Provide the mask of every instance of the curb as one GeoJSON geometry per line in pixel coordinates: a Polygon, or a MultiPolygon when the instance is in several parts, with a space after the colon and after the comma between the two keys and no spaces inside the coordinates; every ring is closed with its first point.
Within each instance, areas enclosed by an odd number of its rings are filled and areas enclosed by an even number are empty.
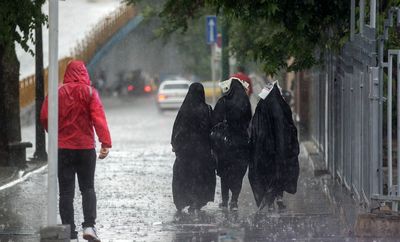
{"type": "Polygon", "coordinates": [[[42,172],[43,171],[47,169],[47,163],[43,163],[42,165],[39,165],[31,170],[30,170],[26,172],[19,170],[20,171],[15,171],[12,177],[11,179],[10,177],[10,182],[6,182],[6,183],[0,186],[0,191],[4,190],[22,182],[28,179],[31,175],[42,172]]]}

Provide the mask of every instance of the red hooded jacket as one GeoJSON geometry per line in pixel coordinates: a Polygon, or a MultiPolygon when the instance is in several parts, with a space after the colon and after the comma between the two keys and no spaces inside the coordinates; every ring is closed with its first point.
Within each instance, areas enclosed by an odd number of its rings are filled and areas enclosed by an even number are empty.
{"type": "MultiPolygon", "coordinates": [[[[86,67],[82,61],[71,61],[68,65],[65,72],[63,85],[60,86],[58,91],[59,97],[59,123],[58,146],[62,149],[90,149],[95,148],[94,128],[101,144],[102,148],[111,148],[112,144],[104,111],[98,93],[94,88],[90,86],[90,79],[86,67]]],[[[41,110],[41,122],[45,129],[48,130],[48,97],[46,97],[41,110]]]]}

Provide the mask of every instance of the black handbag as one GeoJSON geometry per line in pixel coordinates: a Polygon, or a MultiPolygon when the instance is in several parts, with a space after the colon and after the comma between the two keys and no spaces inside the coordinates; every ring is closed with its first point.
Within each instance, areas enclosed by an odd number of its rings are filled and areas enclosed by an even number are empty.
{"type": "MultiPolygon", "coordinates": [[[[210,138],[211,140],[212,148],[217,151],[224,151],[229,149],[231,140],[230,134],[229,127],[226,117],[226,113],[225,111],[223,121],[220,122],[215,125],[211,128],[210,138]]],[[[225,99],[224,101],[224,106],[225,104],[225,99]]]]}
{"type": "Polygon", "coordinates": [[[213,127],[212,127],[210,136],[212,144],[213,149],[217,150],[218,151],[223,151],[228,149],[230,145],[229,125],[228,124],[226,120],[225,120],[221,122],[220,122],[213,127]]]}

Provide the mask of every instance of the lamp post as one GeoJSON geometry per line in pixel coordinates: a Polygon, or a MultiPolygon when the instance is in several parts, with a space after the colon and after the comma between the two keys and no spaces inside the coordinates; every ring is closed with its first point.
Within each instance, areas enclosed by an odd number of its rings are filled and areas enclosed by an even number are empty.
{"type": "Polygon", "coordinates": [[[48,165],[48,206],[47,221],[49,226],[56,225],[57,223],[57,173],[58,151],[58,0],[49,0],[49,76],[48,80],[49,86],[48,104],[49,116],[48,122],[49,139],[48,150],[49,154],[48,165]]]}

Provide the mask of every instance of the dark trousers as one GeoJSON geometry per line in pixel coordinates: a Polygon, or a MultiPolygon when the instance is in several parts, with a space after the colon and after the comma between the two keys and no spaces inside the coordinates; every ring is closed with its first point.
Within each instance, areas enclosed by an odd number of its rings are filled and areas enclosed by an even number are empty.
{"type": "Polygon", "coordinates": [[[79,187],[82,197],[82,203],[84,218],[83,227],[92,227],[95,225],[96,213],[96,196],[94,188],[94,178],[96,162],[96,153],[95,149],[81,150],[59,149],[58,160],[59,199],[59,208],[62,224],[69,224],[71,227],[71,239],[75,239],[77,236],[76,227],[74,221],[74,208],[73,203],[75,192],[75,173],[78,178],[79,187]]]}
{"type": "Polygon", "coordinates": [[[218,165],[217,172],[221,179],[221,188],[222,202],[226,204],[229,200],[229,191],[231,191],[232,195],[231,199],[231,203],[237,203],[238,201],[239,195],[241,191],[243,178],[247,170],[248,160],[248,153],[244,151],[237,152],[232,152],[232,154],[223,158],[218,158],[218,165]]]}
{"type": "Polygon", "coordinates": [[[221,188],[222,202],[226,204],[229,200],[229,190],[232,193],[231,202],[236,203],[238,202],[239,195],[241,191],[242,185],[242,178],[236,178],[238,177],[233,178],[228,175],[226,176],[222,176],[221,179],[221,188]]]}

